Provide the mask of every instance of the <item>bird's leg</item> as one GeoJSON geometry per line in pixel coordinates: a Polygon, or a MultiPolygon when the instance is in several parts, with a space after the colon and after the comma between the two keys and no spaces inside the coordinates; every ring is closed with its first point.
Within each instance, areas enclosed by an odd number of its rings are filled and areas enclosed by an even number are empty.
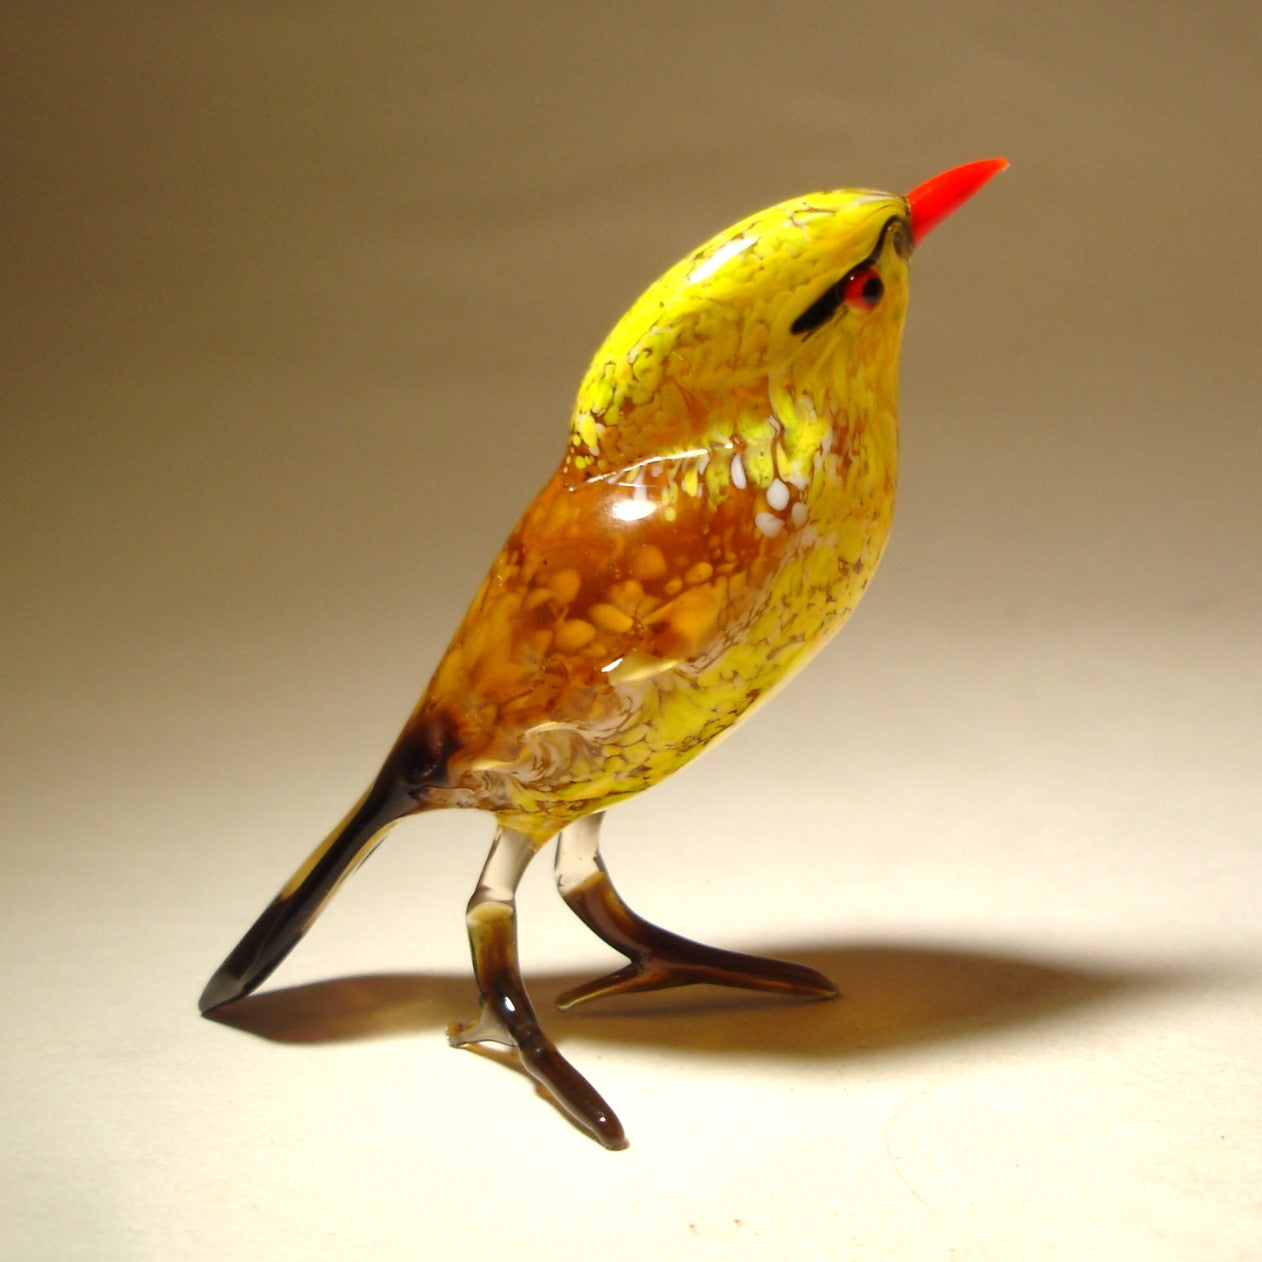
{"type": "Polygon", "coordinates": [[[817,971],[797,964],[701,945],[643,920],[622,901],[612,883],[599,852],[599,829],[603,815],[595,813],[572,824],[558,840],[556,871],[558,887],[567,904],[592,931],[631,961],[626,967],[561,994],[556,1003],[565,1011],[590,1000],[622,993],[661,989],[701,983],[822,998],[834,997],[838,992],[832,982],[817,971]]]}
{"type": "Polygon", "coordinates": [[[449,1028],[449,1040],[454,1047],[477,1042],[496,1042],[516,1049],[523,1067],[582,1129],[607,1148],[618,1149],[627,1146],[623,1129],[616,1116],[590,1083],[569,1064],[541,1029],[523,982],[517,957],[515,895],[520,878],[537,849],[536,841],[521,831],[499,828],[477,887],[467,906],[467,922],[475,974],[480,990],[481,1008],[478,1020],[449,1028]]]}

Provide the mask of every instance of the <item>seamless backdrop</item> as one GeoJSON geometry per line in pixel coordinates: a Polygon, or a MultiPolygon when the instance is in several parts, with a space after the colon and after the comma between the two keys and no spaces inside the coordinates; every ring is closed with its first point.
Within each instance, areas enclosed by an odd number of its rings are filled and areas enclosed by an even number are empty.
{"type": "MultiPolygon", "coordinates": [[[[1252,1258],[1262,1226],[1259,1104],[1259,526],[1259,11],[1256,5],[964,3],[952,4],[4,5],[0,13],[0,540],[2,937],[5,1256],[16,1258],[439,1258],[470,1250],[531,1257],[1252,1258]],[[785,951],[838,977],[842,1001],[798,1008],[692,993],[551,1020],[553,1034],[619,1108],[633,1147],[608,1155],[565,1126],[516,1074],[445,1047],[444,1024],[473,1012],[461,913],[491,832],[488,819],[434,816],[399,829],[278,974],[242,1030],[198,1021],[195,998],[228,947],[374,772],[503,535],[560,455],[571,396],[592,349],[639,288],[710,233],[765,203],[848,183],[904,191],[941,168],[996,153],[1013,166],[917,253],[903,370],[903,473],[898,523],[881,575],[849,628],[780,699],[694,768],[610,817],[608,856],[631,902],[658,921],[731,946],[785,951]]],[[[543,859],[522,889],[522,953],[540,1005],[607,958],[552,896],[543,859]]]]}

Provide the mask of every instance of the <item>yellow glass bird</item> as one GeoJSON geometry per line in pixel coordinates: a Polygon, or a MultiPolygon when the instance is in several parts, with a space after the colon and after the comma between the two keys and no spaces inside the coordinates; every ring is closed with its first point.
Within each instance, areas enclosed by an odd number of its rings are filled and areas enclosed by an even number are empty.
{"type": "Polygon", "coordinates": [[[444,806],[493,812],[499,829],[466,916],[482,1007],[478,1021],[450,1030],[453,1044],[490,1041],[516,1048],[522,1064],[579,1126],[609,1148],[625,1147],[624,1130],[607,1104],[543,1034],[520,974],[516,953],[515,890],[530,859],[558,833],[557,880],[563,899],[594,932],[631,961],[625,968],[560,996],[562,1009],[610,994],[703,982],[818,997],[836,995],[828,978],[802,966],[702,946],[644,921],[619,899],[598,851],[603,810],[675,772],[763,702],[842,625],[872,578],[890,532],[897,470],[897,360],[907,301],[908,259],[930,229],[1007,164],[995,158],[954,168],[902,196],[856,189],[819,193],[776,205],[723,231],[664,274],[625,314],[596,354],[578,392],[565,459],[504,544],[413,714],[365,796],[289,881],[213,976],[200,999],[204,1013],[245,996],[270,974],[304,933],[330,895],[401,817],[444,806]]]}

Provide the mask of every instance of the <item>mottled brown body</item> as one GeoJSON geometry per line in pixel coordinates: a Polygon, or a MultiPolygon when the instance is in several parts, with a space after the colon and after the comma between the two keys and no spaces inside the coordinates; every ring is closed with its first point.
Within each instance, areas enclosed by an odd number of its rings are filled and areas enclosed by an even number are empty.
{"type": "Polygon", "coordinates": [[[673,450],[642,456],[643,428],[625,423],[629,448],[620,458],[607,432],[598,466],[567,461],[537,497],[496,559],[413,718],[416,732],[439,726],[453,737],[444,784],[428,795],[435,804],[480,807],[543,841],[572,819],[640,791],[688,761],[756,705],[827,639],[857,602],[879,560],[890,526],[897,468],[896,381],[889,349],[902,322],[905,233],[880,232],[879,256],[889,277],[887,302],[853,338],[852,354],[840,366],[825,340],[803,346],[789,363],[701,406],[693,390],[653,397],[656,424],[668,406],[676,409],[673,450]]]}

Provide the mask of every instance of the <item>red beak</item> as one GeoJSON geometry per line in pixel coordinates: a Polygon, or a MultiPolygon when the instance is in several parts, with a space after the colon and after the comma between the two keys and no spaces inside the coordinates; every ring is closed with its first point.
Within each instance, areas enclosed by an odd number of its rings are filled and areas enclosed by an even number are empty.
{"type": "Polygon", "coordinates": [[[996,158],[973,162],[948,170],[933,177],[908,193],[906,199],[909,205],[912,242],[915,246],[943,219],[976,193],[990,179],[1009,165],[1005,158],[996,158]]]}

